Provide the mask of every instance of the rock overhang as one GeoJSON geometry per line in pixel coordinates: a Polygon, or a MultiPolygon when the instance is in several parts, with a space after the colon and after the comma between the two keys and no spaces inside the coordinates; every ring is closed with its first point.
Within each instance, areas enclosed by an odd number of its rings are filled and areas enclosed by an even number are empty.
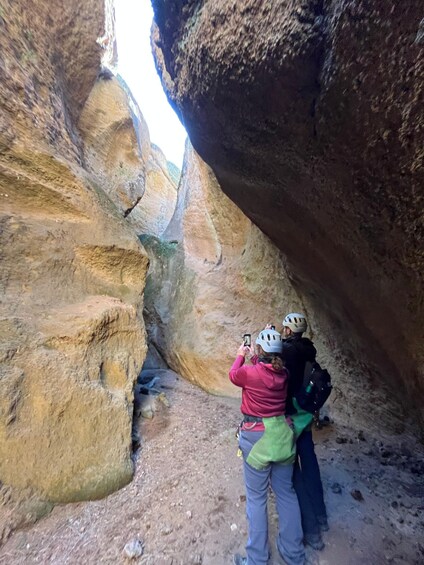
{"type": "Polygon", "coordinates": [[[154,2],[156,25],[152,38],[158,68],[169,98],[180,115],[195,149],[213,169],[223,190],[286,254],[299,290],[313,301],[332,339],[348,348],[351,356],[370,366],[374,387],[389,385],[391,391],[422,412],[418,398],[422,393],[422,261],[420,246],[422,227],[422,119],[418,104],[423,92],[423,48],[415,39],[422,15],[417,2],[404,6],[370,6],[365,2],[346,0],[329,5],[324,2],[180,2],[176,3],[154,2]]]}

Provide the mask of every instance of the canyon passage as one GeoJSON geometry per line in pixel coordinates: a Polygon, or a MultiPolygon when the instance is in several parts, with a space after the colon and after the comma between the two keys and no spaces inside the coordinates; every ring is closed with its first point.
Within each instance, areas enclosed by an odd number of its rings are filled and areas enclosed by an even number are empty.
{"type": "MultiPolygon", "coordinates": [[[[44,1],[0,0],[0,237],[1,241],[0,366],[0,563],[118,563],[223,565],[244,549],[247,537],[242,469],[234,433],[241,418],[239,391],[229,383],[228,372],[244,333],[256,334],[269,322],[280,324],[287,311],[304,311],[320,362],[332,373],[334,389],[314,433],[330,523],[323,552],[307,551],[308,564],[421,563],[423,559],[423,262],[423,16],[421,3],[411,0],[394,7],[361,0],[255,1],[153,1],[152,50],[164,90],[189,134],[181,172],[151,140],[147,123],[124,78],[118,73],[113,2],[75,0],[59,6],[44,1]]],[[[273,498],[269,505],[270,537],[275,537],[277,520],[273,498]]],[[[269,563],[281,563],[275,551],[269,563]]]]}

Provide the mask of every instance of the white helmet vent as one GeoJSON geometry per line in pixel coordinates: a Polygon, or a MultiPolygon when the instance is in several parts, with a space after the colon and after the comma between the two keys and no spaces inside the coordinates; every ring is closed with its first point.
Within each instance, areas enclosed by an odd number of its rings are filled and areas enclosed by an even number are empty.
{"type": "Polygon", "coordinates": [[[295,333],[302,333],[306,331],[307,327],[307,323],[306,318],[303,314],[297,313],[291,313],[286,316],[283,321],[283,326],[288,327],[295,333]]]}
{"type": "Polygon", "coordinates": [[[266,353],[282,353],[282,341],[281,334],[274,330],[262,330],[259,334],[256,340],[256,344],[260,345],[266,353]]]}

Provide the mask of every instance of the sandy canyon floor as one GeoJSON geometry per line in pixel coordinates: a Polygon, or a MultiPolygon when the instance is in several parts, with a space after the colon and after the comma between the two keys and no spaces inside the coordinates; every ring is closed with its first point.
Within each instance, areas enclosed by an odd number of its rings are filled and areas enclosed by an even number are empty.
{"type": "MultiPolygon", "coordinates": [[[[157,401],[153,419],[140,418],[138,425],[142,444],[134,456],[136,470],[134,479],[128,486],[103,500],[56,507],[50,514],[30,528],[15,532],[0,550],[0,564],[116,564],[133,562],[143,565],[231,565],[234,552],[244,553],[246,537],[245,501],[241,461],[237,456],[235,429],[240,419],[239,400],[213,397],[186,382],[171,371],[160,370],[160,382],[154,385],[164,393],[169,404],[157,401]],[[124,551],[125,545],[134,540],[141,555],[131,560],[124,551]]],[[[322,429],[314,431],[329,515],[330,531],[324,534],[325,548],[322,552],[306,551],[309,565],[419,564],[424,562],[424,510],[422,459],[398,439],[389,442],[373,437],[363,430],[354,430],[332,423],[322,429]]],[[[272,495],[269,504],[271,549],[273,549],[277,520],[272,495]]],[[[282,564],[274,549],[271,565],[282,564]]]]}

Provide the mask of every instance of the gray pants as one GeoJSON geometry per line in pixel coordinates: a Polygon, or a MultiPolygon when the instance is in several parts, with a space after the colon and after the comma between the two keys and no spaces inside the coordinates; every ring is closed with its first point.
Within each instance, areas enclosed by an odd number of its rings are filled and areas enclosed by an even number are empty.
{"type": "Polygon", "coordinates": [[[267,502],[268,496],[268,488],[270,484],[275,495],[279,522],[279,532],[276,542],[280,553],[288,565],[303,565],[305,558],[304,548],[302,542],[303,535],[298,500],[292,484],[293,465],[284,465],[272,463],[266,468],[262,470],[257,470],[248,464],[246,460],[252,447],[262,436],[263,432],[243,431],[240,434],[239,446],[243,454],[244,466],[244,475],[246,491],[246,508],[249,531],[249,538],[246,546],[248,565],[267,565],[269,558],[267,502]]]}

